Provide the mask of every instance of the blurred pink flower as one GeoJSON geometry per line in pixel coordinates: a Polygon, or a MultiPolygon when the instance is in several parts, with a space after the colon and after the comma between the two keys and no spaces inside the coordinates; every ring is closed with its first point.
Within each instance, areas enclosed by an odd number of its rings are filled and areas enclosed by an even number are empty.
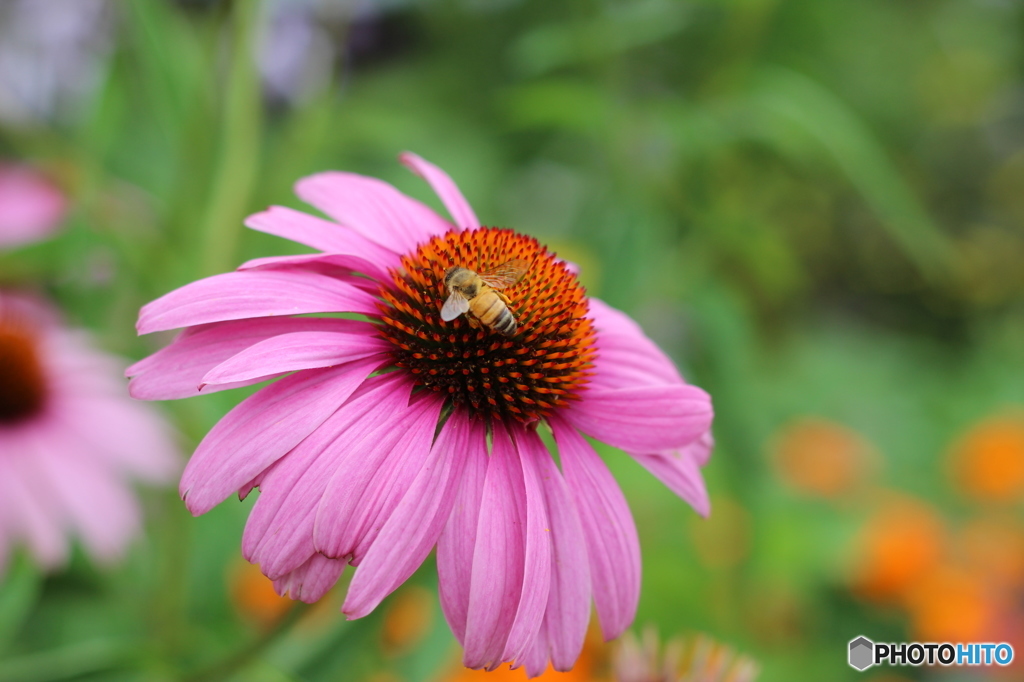
{"type": "Polygon", "coordinates": [[[605,637],[618,636],[633,620],[640,588],[640,556],[636,529],[621,490],[583,433],[625,450],[704,515],[710,508],[700,470],[710,454],[711,404],[706,392],[685,383],[671,362],[626,315],[586,296],[572,269],[533,239],[505,229],[483,228],[451,179],[442,170],[409,153],[401,160],[430,183],[454,219],[454,225],[379,179],[332,171],[300,180],[296,193],[337,222],[276,206],[248,218],[247,226],[309,245],[323,253],[252,260],[237,271],[193,282],[143,307],[137,327],[142,334],[187,326],[171,345],[128,369],[132,396],[166,400],[255,383],[291,373],[240,403],[203,439],[183,474],[179,491],[193,514],[205,513],[236,490],[242,498],[257,486],[261,492],[243,534],[243,554],[292,597],[314,602],[336,582],[346,564],[357,566],[342,610],[352,619],[366,615],[413,573],[436,544],[442,608],[463,648],[466,667],[491,669],[512,660],[537,676],[551,660],[558,670],[570,669],[582,649],[593,597],[605,637]],[[515,257],[530,263],[525,279],[505,290],[520,327],[512,337],[490,331],[464,316],[441,321],[445,269],[456,264],[483,272],[515,257]],[[538,428],[545,423],[559,449],[560,472],[538,428]],[[360,314],[365,320],[294,316],[338,312],[360,314]]]}
{"type": "Polygon", "coordinates": [[[37,172],[27,167],[0,163],[0,248],[16,246],[41,240],[49,236],[58,226],[66,211],[66,200],[62,192],[49,180],[37,172]]]}
{"type": "Polygon", "coordinates": [[[40,564],[49,569],[66,561],[69,534],[78,535],[88,553],[100,561],[116,560],[139,529],[140,512],[126,479],[163,482],[174,476],[177,461],[167,427],[152,411],[124,397],[116,360],[91,349],[82,334],[62,327],[54,312],[38,301],[0,291],[0,569],[5,565],[12,546],[23,541],[40,564]]]}

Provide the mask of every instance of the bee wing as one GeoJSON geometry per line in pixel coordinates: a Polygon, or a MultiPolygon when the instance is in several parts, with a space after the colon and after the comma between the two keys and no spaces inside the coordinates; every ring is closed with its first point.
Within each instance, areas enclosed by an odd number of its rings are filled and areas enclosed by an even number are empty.
{"type": "Polygon", "coordinates": [[[442,307],[440,315],[442,320],[447,321],[451,321],[463,314],[469,311],[469,301],[457,290],[451,293],[442,307]]]}
{"type": "Polygon", "coordinates": [[[503,289],[515,285],[521,280],[528,270],[530,266],[529,262],[523,259],[512,259],[488,271],[479,273],[478,276],[489,286],[496,289],[503,289]]]}

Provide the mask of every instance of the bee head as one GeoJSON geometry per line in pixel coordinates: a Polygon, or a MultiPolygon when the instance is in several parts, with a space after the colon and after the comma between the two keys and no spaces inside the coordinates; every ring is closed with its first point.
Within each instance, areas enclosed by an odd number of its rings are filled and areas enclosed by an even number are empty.
{"type": "Polygon", "coordinates": [[[459,266],[454,266],[446,270],[444,282],[446,288],[458,287],[467,283],[471,278],[471,272],[459,266]]]}

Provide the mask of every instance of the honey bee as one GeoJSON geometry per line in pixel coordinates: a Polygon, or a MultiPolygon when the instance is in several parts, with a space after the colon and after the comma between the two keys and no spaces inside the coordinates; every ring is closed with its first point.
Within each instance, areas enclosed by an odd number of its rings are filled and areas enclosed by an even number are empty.
{"type": "Polygon", "coordinates": [[[517,321],[509,309],[510,299],[498,290],[516,285],[523,277],[529,268],[529,263],[522,259],[512,259],[482,274],[456,265],[446,270],[444,283],[450,293],[441,310],[441,320],[450,321],[465,313],[470,313],[469,321],[471,326],[476,327],[481,323],[490,329],[507,336],[513,336],[517,329],[517,321]]]}

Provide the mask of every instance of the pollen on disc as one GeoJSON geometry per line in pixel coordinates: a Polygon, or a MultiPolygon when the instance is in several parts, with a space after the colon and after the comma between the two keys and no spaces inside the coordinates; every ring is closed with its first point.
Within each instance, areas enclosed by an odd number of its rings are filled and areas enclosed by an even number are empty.
{"type": "Polygon", "coordinates": [[[593,325],[589,319],[584,289],[563,262],[533,238],[506,229],[482,228],[437,236],[402,258],[402,270],[393,272],[391,286],[381,287],[383,334],[394,346],[392,355],[397,366],[412,374],[421,386],[449,395],[453,403],[464,405],[479,415],[530,422],[569,404],[586,385],[595,354],[593,325]],[[518,325],[515,335],[505,336],[480,324],[473,325],[469,312],[449,322],[441,320],[440,311],[449,294],[444,285],[445,270],[456,265],[482,274],[513,259],[522,259],[530,265],[521,281],[503,291],[518,325]]]}

